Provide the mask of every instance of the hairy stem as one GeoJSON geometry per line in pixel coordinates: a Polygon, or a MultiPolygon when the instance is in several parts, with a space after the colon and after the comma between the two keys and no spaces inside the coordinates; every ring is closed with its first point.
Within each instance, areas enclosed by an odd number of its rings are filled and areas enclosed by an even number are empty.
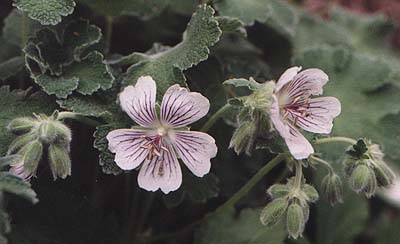
{"type": "Polygon", "coordinates": [[[222,107],[216,112],[211,116],[201,129],[201,131],[206,132],[221,118],[224,113],[228,111],[231,107],[231,105],[230,104],[226,104],[222,107]]]}
{"type": "Polygon", "coordinates": [[[101,122],[96,121],[78,113],[70,112],[64,111],[66,112],[60,112],[58,115],[57,120],[73,119],[87,125],[95,127],[101,124],[99,123],[101,122]]]}
{"type": "Polygon", "coordinates": [[[309,159],[318,163],[320,163],[326,167],[326,169],[327,167],[330,173],[334,173],[335,172],[332,166],[326,161],[320,158],[316,157],[312,155],[309,158],[309,159]]]}
{"type": "Polygon", "coordinates": [[[105,39],[106,43],[107,53],[109,53],[111,49],[111,45],[113,30],[113,17],[111,16],[106,16],[106,35],[105,39]]]}
{"type": "Polygon", "coordinates": [[[296,160],[295,163],[295,176],[294,189],[298,189],[297,190],[301,189],[301,184],[303,175],[302,172],[302,165],[301,161],[296,160]]]}
{"type": "Polygon", "coordinates": [[[228,200],[222,205],[215,210],[212,214],[213,215],[223,211],[232,207],[251,190],[260,180],[276,166],[286,158],[288,156],[284,153],[280,153],[282,154],[279,154],[265,165],[238,191],[228,200]]]}
{"type": "Polygon", "coordinates": [[[345,137],[330,137],[326,138],[316,139],[314,142],[315,145],[326,144],[326,143],[339,142],[347,143],[353,145],[357,143],[357,141],[351,138],[345,137]]]}

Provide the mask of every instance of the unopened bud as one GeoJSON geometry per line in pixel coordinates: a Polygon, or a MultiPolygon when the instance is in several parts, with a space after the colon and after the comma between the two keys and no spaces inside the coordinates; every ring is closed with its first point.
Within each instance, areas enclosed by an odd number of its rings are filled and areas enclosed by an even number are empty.
{"type": "Polygon", "coordinates": [[[43,149],[43,145],[37,140],[31,142],[25,146],[21,149],[21,152],[23,156],[24,165],[25,173],[28,174],[35,174],[37,168],[40,161],[42,157],[43,149]]]}
{"type": "Polygon", "coordinates": [[[319,195],[316,189],[311,185],[307,184],[303,184],[302,189],[300,189],[304,192],[308,199],[307,198],[307,202],[311,202],[311,203],[315,202],[319,199],[319,195]]]}
{"type": "Polygon", "coordinates": [[[394,172],[383,162],[379,163],[376,163],[374,166],[374,172],[377,180],[378,186],[382,186],[384,187],[388,186],[392,184],[396,176],[394,172]]]}
{"type": "Polygon", "coordinates": [[[290,204],[287,210],[287,219],[286,223],[287,227],[287,230],[289,234],[292,238],[297,239],[300,235],[301,237],[304,227],[305,223],[304,222],[304,214],[303,209],[300,205],[296,203],[291,203],[293,204],[290,204]]]}
{"type": "Polygon", "coordinates": [[[342,203],[343,201],[343,188],[342,183],[340,177],[336,174],[327,174],[322,181],[322,189],[327,198],[327,199],[332,206],[337,203],[342,203]]]}
{"type": "Polygon", "coordinates": [[[243,121],[239,126],[234,132],[229,145],[229,148],[233,148],[236,153],[239,154],[243,152],[245,152],[247,155],[251,155],[251,153],[254,147],[255,135],[256,128],[256,124],[252,121],[243,121]]]}
{"type": "Polygon", "coordinates": [[[31,118],[25,117],[21,117],[19,118],[14,119],[8,124],[7,128],[13,133],[17,135],[21,135],[27,133],[33,129],[38,123],[37,121],[31,118]]]}
{"type": "Polygon", "coordinates": [[[38,130],[38,134],[39,138],[43,143],[48,144],[53,143],[56,138],[57,135],[56,128],[53,122],[49,121],[43,121],[40,125],[38,130]]]}
{"type": "Polygon", "coordinates": [[[248,96],[244,99],[244,105],[253,109],[258,109],[264,111],[269,108],[270,108],[273,100],[272,98],[273,92],[275,88],[275,82],[271,81],[263,83],[255,92],[248,96]]]}
{"type": "Polygon", "coordinates": [[[54,179],[58,177],[65,179],[67,176],[71,175],[71,162],[68,149],[63,147],[62,145],[54,144],[50,144],[48,151],[49,155],[50,165],[53,175],[54,179]]]}
{"type": "Polygon", "coordinates": [[[35,133],[31,132],[20,136],[19,136],[13,140],[13,141],[9,146],[9,148],[7,154],[9,155],[14,154],[23,147],[29,143],[35,140],[37,136],[36,135],[35,133]]]}
{"type": "Polygon", "coordinates": [[[357,193],[364,192],[367,197],[370,197],[375,194],[375,193],[377,186],[377,181],[374,172],[367,166],[363,164],[359,164],[353,171],[349,179],[349,183],[351,188],[357,193]]]}
{"type": "Polygon", "coordinates": [[[283,184],[273,184],[267,191],[267,192],[271,197],[275,199],[276,198],[280,198],[285,196],[289,193],[289,189],[287,185],[283,184]]]}
{"type": "Polygon", "coordinates": [[[286,199],[282,198],[278,198],[269,203],[262,211],[260,216],[260,220],[263,225],[270,226],[274,225],[280,221],[284,215],[288,206],[288,202],[286,199]]]}

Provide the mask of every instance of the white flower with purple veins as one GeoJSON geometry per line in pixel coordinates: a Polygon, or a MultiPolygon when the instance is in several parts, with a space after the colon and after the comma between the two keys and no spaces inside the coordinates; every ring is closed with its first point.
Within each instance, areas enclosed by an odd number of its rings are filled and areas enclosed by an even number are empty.
{"type": "Polygon", "coordinates": [[[179,188],[182,182],[182,174],[178,158],[178,156],[194,175],[201,177],[209,173],[211,166],[210,159],[215,157],[217,153],[217,147],[213,138],[205,133],[188,130],[187,126],[205,116],[208,112],[210,105],[208,99],[199,93],[189,91],[177,85],[171,86],[166,92],[162,100],[159,119],[156,113],[156,82],[149,76],[139,78],[135,86],[127,86],[119,97],[121,108],[142,128],[122,129],[111,131],[107,136],[110,151],[116,154],[115,161],[120,168],[124,170],[134,169],[141,165],[138,177],[138,183],[140,187],[149,191],[155,191],[160,189],[166,194],[179,188]]]}
{"type": "Polygon", "coordinates": [[[310,98],[313,95],[320,95],[324,92],[322,88],[328,81],[328,76],[321,69],[308,69],[300,72],[301,67],[292,67],[284,72],[278,81],[274,92],[272,105],[270,110],[272,123],[276,129],[284,139],[292,155],[297,159],[307,159],[309,155],[314,153],[313,147],[303,135],[299,132],[298,127],[310,132],[328,134],[331,132],[333,125],[333,119],[339,115],[341,111],[341,105],[338,99],[331,97],[310,98]]]}

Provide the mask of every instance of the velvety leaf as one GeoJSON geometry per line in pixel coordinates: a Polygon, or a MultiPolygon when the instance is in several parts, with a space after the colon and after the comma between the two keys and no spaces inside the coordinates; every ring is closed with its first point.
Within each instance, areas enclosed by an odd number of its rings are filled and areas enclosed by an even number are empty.
{"type": "Polygon", "coordinates": [[[66,78],[62,77],[54,77],[44,74],[38,76],[34,78],[36,83],[41,86],[46,93],[50,95],[55,95],[59,98],[65,98],[73,92],[78,86],[79,82],[79,78],[75,77],[66,78]]]}
{"type": "Polygon", "coordinates": [[[39,202],[36,196],[36,194],[31,188],[30,184],[22,179],[7,172],[0,172],[0,191],[9,193],[14,194],[27,200],[33,203],[39,202]]]}
{"type": "Polygon", "coordinates": [[[244,24],[240,19],[227,16],[219,16],[215,18],[218,22],[220,28],[224,34],[231,33],[236,33],[244,37],[248,36],[247,35],[247,32],[245,28],[244,29],[244,24]]]}
{"type": "Polygon", "coordinates": [[[217,215],[212,215],[205,219],[201,226],[195,231],[195,244],[245,244],[243,243],[252,244],[256,244],[260,243],[267,244],[283,244],[286,237],[286,233],[282,225],[277,225],[271,228],[268,228],[262,225],[260,221],[260,215],[261,209],[243,209],[239,215],[235,215],[235,211],[231,208],[224,212],[222,212],[217,215]]]}
{"type": "Polygon", "coordinates": [[[98,150],[99,150],[99,163],[102,167],[103,172],[107,174],[110,174],[117,175],[123,172],[123,170],[117,166],[117,165],[114,160],[115,156],[115,155],[108,150],[108,142],[106,138],[107,134],[112,130],[117,129],[115,126],[109,125],[105,125],[101,126],[98,126],[93,136],[95,138],[93,146],[98,150]]]}
{"type": "Polygon", "coordinates": [[[2,128],[0,131],[0,155],[6,153],[8,146],[14,138],[5,128],[11,120],[17,117],[28,116],[32,116],[32,113],[40,114],[41,113],[49,115],[56,109],[56,105],[51,98],[47,96],[43,93],[35,93],[30,95],[25,91],[16,90],[10,91],[9,86],[0,87],[0,107],[2,108],[0,114],[0,128],[2,128]]]}
{"type": "Polygon", "coordinates": [[[79,85],[76,91],[84,95],[88,95],[92,94],[100,89],[105,90],[110,89],[113,83],[114,78],[109,71],[107,67],[103,62],[103,55],[95,50],[83,58],[81,62],[75,62],[68,66],[63,74],[67,77],[77,77],[79,81],[79,85]]]}
{"type": "Polygon", "coordinates": [[[43,25],[55,25],[61,22],[63,16],[67,16],[72,14],[76,3],[72,0],[49,0],[45,1],[37,0],[14,0],[14,6],[23,11],[27,13],[29,17],[40,22],[43,25]]]}
{"type": "Polygon", "coordinates": [[[139,77],[145,75],[150,75],[158,82],[158,91],[162,93],[171,85],[175,83],[184,84],[185,78],[182,71],[191,67],[208,58],[209,51],[209,47],[213,46],[219,39],[221,32],[218,26],[218,23],[213,16],[215,11],[210,7],[202,4],[197,10],[192,17],[183,36],[182,42],[167,50],[157,54],[149,55],[146,60],[133,65],[128,69],[125,81],[126,84],[134,84],[139,77]]]}

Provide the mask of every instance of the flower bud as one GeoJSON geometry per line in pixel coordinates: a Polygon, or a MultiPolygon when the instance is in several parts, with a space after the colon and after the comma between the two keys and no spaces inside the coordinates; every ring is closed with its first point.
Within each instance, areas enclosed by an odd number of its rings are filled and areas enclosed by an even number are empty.
{"type": "Polygon", "coordinates": [[[250,95],[244,98],[244,106],[248,107],[254,110],[254,109],[258,109],[264,111],[270,108],[273,100],[272,97],[273,92],[275,88],[275,82],[271,81],[263,83],[263,84],[256,90],[250,95]]]}
{"type": "Polygon", "coordinates": [[[38,130],[38,134],[40,141],[46,144],[48,144],[53,143],[56,138],[57,134],[56,133],[56,128],[54,124],[50,121],[42,121],[40,125],[38,130]]]}
{"type": "Polygon", "coordinates": [[[267,205],[262,211],[260,216],[260,220],[263,225],[270,226],[274,225],[280,221],[286,211],[286,210],[288,206],[288,201],[284,198],[278,198],[267,204],[267,205]]]}
{"type": "Polygon", "coordinates": [[[43,145],[37,140],[35,140],[24,146],[21,150],[23,157],[25,173],[28,174],[35,174],[37,168],[42,156],[43,150],[43,145]]]}
{"type": "Polygon", "coordinates": [[[316,189],[311,185],[307,184],[303,184],[302,189],[300,189],[304,192],[308,199],[307,198],[307,202],[311,202],[311,203],[315,202],[319,199],[319,195],[316,189]]]}
{"type": "Polygon", "coordinates": [[[350,186],[356,193],[364,192],[367,197],[370,197],[375,194],[375,193],[377,186],[377,181],[374,172],[367,166],[363,164],[359,164],[361,165],[357,165],[351,174],[349,181],[350,186]]]}
{"type": "Polygon", "coordinates": [[[37,121],[31,118],[24,117],[20,117],[20,118],[13,119],[7,126],[8,130],[17,135],[21,135],[27,133],[33,129],[38,123],[37,121]]]}
{"type": "Polygon", "coordinates": [[[283,184],[273,184],[267,191],[267,192],[271,197],[275,199],[275,198],[279,198],[284,197],[289,193],[289,189],[287,185],[283,184]]]}
{"type": "Polygon", "coordinates": [[[60,145],[56,144],[50,144],[48,151],[50,163],[50,166],[55,180],[58,177],[65,179],[67,176],[71,175],[71,162],[68,149],[67,149],[60,145]]]}
{"type": "Polygon", "coordinates": [[[340,177],[336,174],[327,174],[322,181],[322,189],[327,198],[327,199],[332,206],[337,203],[342,203],[343,201],[343,188],[342,183],[340,177]]]}
{"type": "Polygon", "coordinates": [[[382,186],[384,187],[388,186],[392,184],[396,176],[394,172],[384,163],[380,163],[382,164],[375,164],[374,167],[374,172],[377,180],[378,186],[382,186]]]}
{"type": "Polygon", "coordinates": [[[239,154],[244,151],[247,155],[251,155],[251,153],[252,149],[253,151],[255,138],[256,124],[252,121],[243,121],[239,126],[234,132],[229,145],[229,148],[233,148],[236,153],[239,154]]]}
{"type": "Polygon", "coordinates": [[[9,146],[9,148],[7,154],[9,155],[14,154],[23,147],[29,143],[35,140],[37,136],[36,135],[36,134],[32,132],[30,133],[29,133],[19,136],[13,140],[13,141],[9,146]]]}
{"type": "Polygon", "coordinates": [[[304,229],[305,224],[304,221],[304,213],[303,209],[300,205],[296,203],[291,203],[287,210],[287,220],[286,224],[287,226],[287,230],[289,234],[292,238],[296,239],[300,236],[301,236],[304,229]]]}

